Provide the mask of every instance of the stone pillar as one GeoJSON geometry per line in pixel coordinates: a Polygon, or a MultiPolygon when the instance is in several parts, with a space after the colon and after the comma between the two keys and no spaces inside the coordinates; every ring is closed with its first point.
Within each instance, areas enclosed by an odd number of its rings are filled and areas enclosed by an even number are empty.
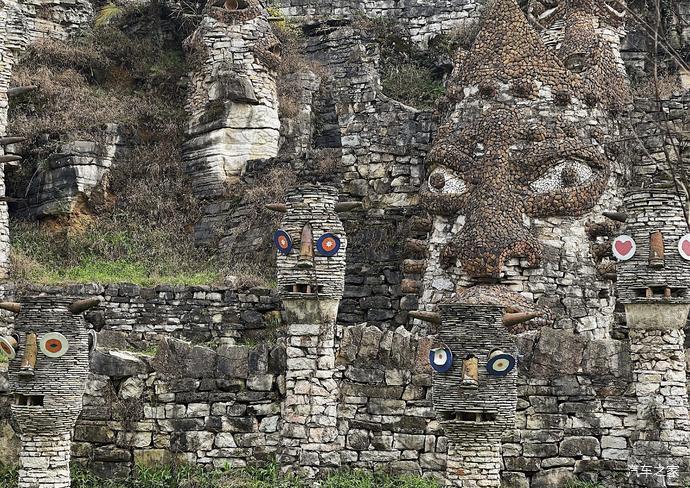
{"type": "Polygon", "coordinates": [[[238,182],[248,160],[270,158],[278,155],[280,127],[275,73],[280,61],[280,43],[272,31],[267,14],[258,0],[242,0],[234,3],[221,0],[208,1],[201,24],[190,38],[187,47],[194,62],[190,78],[190,87],[186,107],[189,117],[187,132],[188,138],[183,148],[183,157],[189,173],[194,176],[192,183],[195,194],[204,198],[217,198],[226,194],[227,186],[238,182]]]}
{"type": "Polygon", "coordinates": [[[514,426],[517,397],[517,368],[512,368],[504,377],[490,374],[487,364],[491,351],[499,350],[516,357],[517,349],[515,340],[507,331],[502,321],[504,308],[491,305],[447,304],[440,306],[441,322],[436,347],[445,347],[453,353],[453,364],[445,373],[433,372],[433,406],[449,440],[447,467],[447,476],[454,486],[468,488],[500,487],[501,451],[501,438],[504,432],[514,426]],[[465,367],[464,363],[472,361],[472,367],[465,367]]]}
{"type": "Polygon", "coordinates": [[[473,438],[466,437],[462,443],[450,442],[448,446],[447,468],[446,476],[453,486],[466,487],[501,487],[500,473],[502,462],[500,438],[498,442],[494,437],[480,434],[473,438]]]}
{"type": "Polygon", "coordinates": [[[637,420],[633,437],[633,449],[628,461],[630,475],[629,486],[652,487],[683,486],[690,478],[690,423],[688,411],[684,328],[690,311],[690,299],[688,285],[690,278],[690,261],[686,261],[679,251],[679,242],[688,232],[681,205],[675,193],[667,189],[637,189],[629,192],[624,199],[628,218],[623,234],[633,239],[635,246],[631,252],[628,237],[617,238],[613,246],[625,244],[618,249],[619,256],[617,287],[620,301],[625,307],[632,359],[634,393],[637,399],[637,420]]]}
{"type": "Polygon", "coordinates": [[[684,329],[690,309],[689,304],[626,304],[626,315],[630,331],[631,357],[633,365],[633,379],[637,401],[637,414],[636,439],[633,444],[633,451],[629,461],[632,486],[683,486],[679,479],[688,475],[688,458],[690,454],[690,423],[688,412],[684,329]],[[668,475],[670,466],[678,466],[678,477],[668,475]],[[651,466],[652,474],[641,474],[642,466],[651,466]],[[663,475],[657,475],[658,467],[663,467],[663,475]]]}
{"type": "Polygon", "coordinates": [[[70,474],[71,440],[71,433],[54,434],[49,432],[42,434],[24,434],[20,436],[22,448],[20,455],[20,467],[18,488],[69,488],[71,484],[70,474]]]}
{"type": "Polygon", "coordinates": [[[1,305],[17,313],[13,339],[2,338],[2,348],[10,353],[9,374],[10,390],[13,400],[11,407],[11,422],[21,441],[19,483],[19,488],[61,488],[70,486],[70,472],[69,467],[72,432],[82,409],[82,398],[89,373],[89,359],[94,342],[80,313],[97,304],[97,300],[86,302],[60,296],[32,296],[13,306],[1,305]]]}
{"type": "Polygon", "coordinates": [[[340,451],[344,445],[344,440],[337,430],[337,411],[339,400],[339,391],[335,361],[335,330],[338,307],[344,289],[345,257],[347,242],[343,227],[335,211],[338,193],[337,187],[314,184],[306,184],[299,188],[288,192],[286,213],[279,232],[284,239],[281,243],[291,242],[290,246],[278,248],[278,285],[287,318],[287,364],[285,380],[285,396],[282,406],[282,438],[283,449],[278,459],[283,468],[300,469],[303,475],[312,478],[324,469],[334,469],[340,465],[340,451]],[[329,235],[336,238],[328,244],[322,244],[329,235]],[[334,249],[338,252],[327,257],[334,249]]]}

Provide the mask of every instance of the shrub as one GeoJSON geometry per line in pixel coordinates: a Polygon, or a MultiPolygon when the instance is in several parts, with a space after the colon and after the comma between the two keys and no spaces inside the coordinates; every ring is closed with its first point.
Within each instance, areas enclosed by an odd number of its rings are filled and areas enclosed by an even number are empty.
{"type": "Polygon", "coordinates": [[[380,63],[379,67],[383,93],[392,98],[419,109],[430,109],[445,90],[443,80],[445,72],[439,65],[437,53],[433,49],[426,50],[421,48],[413,43],[408,33],[403,26],[390,19],[384,18],[371,19],[367,18],[360,18],[354,24],[357,29],[368,34],[379,45],[380,55],[380,63]]]}

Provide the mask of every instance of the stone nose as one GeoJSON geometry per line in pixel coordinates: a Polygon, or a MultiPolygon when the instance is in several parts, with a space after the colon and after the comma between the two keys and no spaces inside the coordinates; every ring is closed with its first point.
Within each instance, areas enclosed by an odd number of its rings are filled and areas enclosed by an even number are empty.
{"type": "Polygon", "coordinates": [[[527,267],[535,267],[540,263],[542,252],[542,246],[525,225],[522,220],[522,208],[517,199],[505,198],[501,203],[500,207],[496,205],[478,205],[471,209],[466,216],[466,223],[460,234],[457,252],[460,264],[465,272],[472,278],[496,280],[500,279],[503,266],[510,258],[520,258],[528,261],[527,267]]]}
{"type": "Polygon", "coordinates": [[[298,268],[309,269],[314,267],[314,250],[313,235],[311,227],[308,222],[302,229],[300,245],[300,252],[297,265],[298,268]]]}
{"type": "Polygon", "coordinates": [[[26,342],[18,376],[25,378],[33,378],[37,357],[37,335],[32,332],[26,334],[26,342]]]}

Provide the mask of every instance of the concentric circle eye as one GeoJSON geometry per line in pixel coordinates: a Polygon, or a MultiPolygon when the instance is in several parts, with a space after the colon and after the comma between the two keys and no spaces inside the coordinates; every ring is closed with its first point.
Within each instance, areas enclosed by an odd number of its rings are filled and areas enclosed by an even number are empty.
{"type": "Polygon", "coordinates": [[[340,239],[335,235],[331,233],[324,233],[318,240],[316,245],[318,253],[324,256],[329,257],[334,256],[339,251],[341,244],[340,239]]]}
{"type": "Polygon", "coordinates": [[[513,370],[515,366],[515,358],[511,355],[499,350],[495,350],[490,353],[486,366],[488,373],[493,376],[505,376],[513,370]]]}
{"type": "Polygon", "coordinates": [[[275,246],[281,254],[285,255],[289,254],[292,249],[293,245],[292,241],[288,233],[282,229],[279,229],[274,233],[273,238],[274,244],[275,246]]]}
{"type": "Polygon", "coordinates": [[[0,337],[0,348],[6,355],[10,360],[15,359],[16,355],[17,340],[10,336],[6,337],[0,337]]]}
{"type": "Polygon", "coordinates": [[[690,260],[690,233],[680,238],[678,245],[678,249],[681,256],[684,260],[690,260]]]}
{"type": "Polygon", "coordinates": [[[42,353],[48,357],[55,358],[63,356],[69,350],[69,341],[62,334],[55,332],[51,332],[42,336],[39,343],[39,347],[42,353]]]}
{"type": "Polygon", "coordinates": [[[440,347],[431,349],[429,355],[429,359],[431,366],[436,372],[441,373],[447,372],[451,367],[453,363],[453,356],[451,350],[447,347],[440,347]]]}

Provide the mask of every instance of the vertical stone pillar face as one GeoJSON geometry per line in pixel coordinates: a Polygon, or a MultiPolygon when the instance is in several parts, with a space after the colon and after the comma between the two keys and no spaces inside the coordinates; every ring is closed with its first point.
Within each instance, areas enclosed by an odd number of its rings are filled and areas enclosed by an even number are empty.
{"type": "Polygon", "coordinates": [[[72,431],[82,409],[82,398],[89,372],[90,334],[82,316],[71,312],[69,308],[75,300],[66,297],[46,296],[33,296],[25,299],[15,320],[14,339],[16,343],[9,366],[10,391],[13,398],[11,409],[13,426],[20,436],[22,443],[20,458],[19,487],[66,487],[70,486],[69,463],[72,431]]]}
{"type": "Polygon", "coordinates": [[[285,310],[288,324],[287,345],[286,392],[282,407],[282,434],[283,450],[279,459],[284,467],[301,468],[305,476],[314,477],[323,469],[332,469],[340,466],[340,450],[345,443],[337,428],[337,409],[339,401],[339,389],[335,365],[335,327],[338,307],[344,288],[345,260],[347,241],[342,224],[335,210],[338,193],[337,187],[314,184],[306,184],[288,193],[285,217],[275,238],[278,249],[278,286],[285,310]]]}
{"type": "Polygon", "coordinates": [[[684,328],[690,311],[688,284],[690,280],[690,262],[682,256],[684,236],[688,233],[681,202],[676,194],[666,189],[637,189],[628,193],[625,198],[627,219],[623,237],[614,242],[614,249],[626,259],[618,263],[618,295],[625,306],[633,367],[633,382],[637,399],[637,423],[632,452],[628,461],[632,475],[629,481],[631,486],[681,486],[690,479],[690,423],[688,411],[684,328]],[[652,467],[654,474],[640,475],[643,466],[652,467]],[[668,476],[669,467],[676,467],[677,476],[668,476]],[[629,237],[635,242],[631,252],[631,247],[629,237]],[[657,259],[660,253],[664,260],[657,259]]]}
{"type": "Polygon", "coordinates": [[[453,353],[453,363],[449,370],[443,373],[433,372],[433,406],[450,442],[449,447],[447,477],[457,486],[468,487],[500,487],[500,472],[501,462],[500,447],[502,434],[514,426],[517,400],[517,369],[513,368],[504,375],[497,375],[488,364],[491,354],[498,350],[515,358],[517,351],[515,339],[509,334],[502,322],[504,308],[491,305],[447,304],[440,306],[441,324],[437,338],[438,347],[445,347],[453,353]],[[470,360],[478,365],[476,382],[462,381],[469,368],[463,368],[463,363],[470,360]]]}
{"type": "Polygon", "coordinates": [[[189,115],[188,136],[183,153],[188,172],[194,176],[193,185],[199,197],[212,198],[225,194],[226,186],[238,180],[248,160],[276,157],[278,153],[280,127],[275,72],[280,60],[280,43],[271,30],[267,14],[257,0],[240,0],[232,3],[221,0],[208,2],[201,25],[190,38],[188,46],[196,63],[192,73],[187,105],[189,115]]]}

